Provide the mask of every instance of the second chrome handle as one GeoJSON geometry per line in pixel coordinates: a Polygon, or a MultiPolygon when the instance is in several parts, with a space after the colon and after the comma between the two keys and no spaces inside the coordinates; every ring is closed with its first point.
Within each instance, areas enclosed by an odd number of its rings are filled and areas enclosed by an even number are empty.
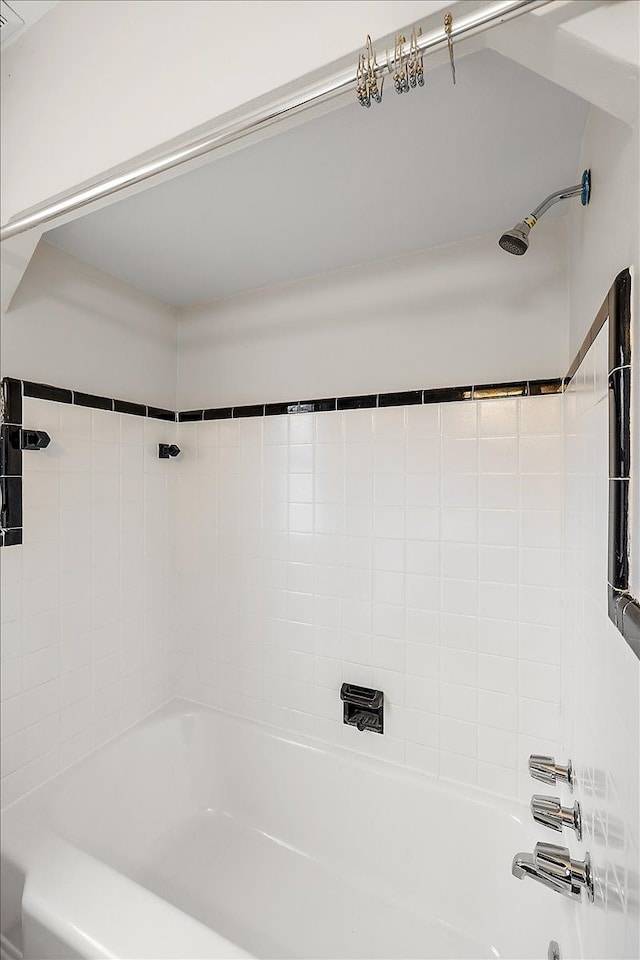
{"type": "Polygon", "coordinates": [[[530,805],[533,819],[537,822],[560,833],[565,825],[574,831],[578,840],[582,840],[582,825],[580,804],[576,801],[572,808],[563,807],[559,798],[540,795],[533,795],[530,805]]]}

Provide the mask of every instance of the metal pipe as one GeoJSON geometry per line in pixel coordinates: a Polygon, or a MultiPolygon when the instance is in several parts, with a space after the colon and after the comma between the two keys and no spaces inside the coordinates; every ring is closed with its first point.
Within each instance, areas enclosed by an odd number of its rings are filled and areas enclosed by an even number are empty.
{"type": "Polygon", "coordinates": [[[531,218],[536,221],[540,219],[545,212],[553,205],[561,200],[570,198],[582,194],[583,190],[583,183],[579,184],[554,192],[539,204],[531,214],[531,218]]]}
{"type": "MultiPolygon", "coordinates": [[[[55,200],[50,200],[10,219],[0,230],[0,242],[5,240],[145,181],[151,179],[259,131],[276,122],[324,101],[347,92],[354,87],[356,80],[354,70],[344,70],[311,87],[294,94],[290,98],[259,110],[232,124],[226,125],[208,135],[150,161],[132,167],[124,172],[112,175],[70,192],[55,200]]],[[[553,1],[544,0],[512,0],[495,3],[454,20],[451,32],[452,40],[468,38],[553,1]]],[[[418,38],[418,49],[424,52],[447,47],[448,38],[443,27],[418,38]]],[[[386,54],[378,59],[378,73],[382,73],[387,67],[388,60],[386,54]]],[[[403,54],[409,55],[409,43],[403,47],[403,54]]]]}

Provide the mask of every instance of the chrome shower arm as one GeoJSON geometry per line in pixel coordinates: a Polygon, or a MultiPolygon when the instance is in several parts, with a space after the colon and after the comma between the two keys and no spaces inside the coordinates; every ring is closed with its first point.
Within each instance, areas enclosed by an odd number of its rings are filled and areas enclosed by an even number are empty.
{"type": "Polygon", "coordinates": [[[536,221],[542,217],[552,205],[562,200],[581,195],[583,188],[583,183],[578,183],[576,185],[562,189],[551,194],[535,208],[530,217],[536,221]]]}

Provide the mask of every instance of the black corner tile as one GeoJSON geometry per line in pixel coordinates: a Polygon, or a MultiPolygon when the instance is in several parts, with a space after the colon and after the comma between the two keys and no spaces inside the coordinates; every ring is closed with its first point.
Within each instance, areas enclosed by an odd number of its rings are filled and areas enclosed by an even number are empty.
{"type": "Polygon", "coordinates": [[[532,380],[528,381],[528,396],[534,396],[550,395],[562,393],[564,388],[564,378],[553,378],[551,379],[546,379],[532,380]]]}
{"type": "Polygon", "coordinates": [[[73,401],[73,395],[71,390],[34,382],[23,381],[23,396],[51,401],[71,404],[73,401]]]}
{"type": "Polygon", "coordinates": [[[0,475],[5,476],[22,476],[22,468],[21,428],[16,425],[6,423],[1,425],[0,430],[0,475]]]}
{"type": "Polygon", "coordinates": [[[115,408],[113,399],[97,395],[74,391],[73,394],[73,400],[74,404],[95,409],[111,411],[115,408]]]}
{"type": "Polygon", "coordinates": [[[628,366],[617,370],[609,375],[609,475],[613,478],[629,478],[631,469],[631,436],[630,421],[631,399],[631,370],[628,366]]]}
{"type": "Polygon", "coordinates": [[[113,411],[127,414],[145,417],[147,409],[145,405],[116,399],[113,402],[113,411]]]}
{"type": "Polygon", "coordinates": [[[465,386],[463,387],[425,389],[423,392],[423,404],[433,403],[452,402],[471,400],[473,396],[473,386],[465,386]]]}
{"type": "Polygon", "coordinates": [[[260,404],[254,404],[252,405],[245,405],[233,408],[233,418],[239,418],[260,417],[264,416],[264,405],[260,404]]]}
{"type": "Polygon", "coordinates": [[[3,379],[2,386],[5,409],[5,422],[20,425],[22,424],[22,382],[13,378],[8,377],[3,379]]]}
{"type": "Polygon", "coordinates": [[[609,618],[613,623],[614,625],[618,626],[618,621],[617,604],[620,597],[620,592],[615,590],[608,582],[608,614],[609,618]]]}
{"type": "Polygon", "coordinates": [[[620,590],[626,590],[628,586],[629,572],[628,540],[629,534],[629,480],[609,480],[608,551],[608,582],[614,588],[620,590]]]}
{"type": "Polygon", "coordinates": [[[2,507],[0,511],[0,526],[6,528],[17,528],[22,527],[22,477],[1,477],[0,484],[2,495],[2,507]]]}
{"type": "Polygon", "coordinates": [[[413,391],[395,392],[378,394],[378,407],[399,406],[417,404],[422,404],[422,390],[415,390],[413,391]]]}
{"type": "Polygon", "coordinates": [[[203,420],[213,420],[228,419],[232,418],[233,412],[233,408],[229,407],[224,408],[208,408],[203,411],[203,420]]]}
{"type": "Polygon", "coordinates": [[[298,412],[299,403],[296,401],[294,402],[289,402],[271,403],[265,404],[264,411],[264,416],[269,416],[286,415],[286,414],[298,412]]]}
{"type": "Polygon", "coordinates": [[[499,399],[514,398],[526,396],[527,392],[527,381],[522,382],[494,383],[478,385],[473,387],[473,399],[477,400],[486,399],[499,399]]]}
{"type": "Polygon", "coordinates": [[[176,418],[176,414],[172,411],[163,408],[159,408],[151,406],[147,406],[147,416],[150,418],[168,421],[175,422],[176,418]]]}
{"type": "Polygon", "coordinates": [[[22,544],[22,531],[21,527],[16,529],[9,529],[4,531],[3,543],[4,547],[15,546],[22,544]]]}
{"type": "Polygon", "coordinates": [[[624,607],[622,613],[621,632],[639,659],[640,657],[640,603],[631,597],[629,601],[624,607]]]}
{"type": "Polygon", "coordinates": [[[629,270],[625,269],[618,275],[611,289],[609,297],[609,371],[631,364],[631,278],[629,270]]]}
{"type": "Polygon", "coordinates": [[[377,395],[363,395],[359,396],[354,396],[337,398],[337,410],[352,410],[370,408],[375,408],[377,405],[377,395]]]}
{"type": "Polygon", "coordinates": [[[179,422],[192,422],[204,420],[203,419],[204,410],[192,410],[190,411],[182,411],[178,413],[177,417],[179,422]]]}

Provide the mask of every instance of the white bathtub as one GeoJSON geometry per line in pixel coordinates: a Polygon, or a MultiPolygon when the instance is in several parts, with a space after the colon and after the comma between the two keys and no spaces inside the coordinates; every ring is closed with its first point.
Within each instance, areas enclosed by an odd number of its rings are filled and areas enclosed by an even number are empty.
{"type": "Polygon", "coordinates": [[[531,849],[539,836],[525,807],[334,748],[329,748],[181,701],[174,701],[101,750],[6,810],[2,817],[3,939],[5,954],[35,958],[301,957],[545,958],[550,938],[561,942],[563,959],[576,954],[572,931],[575,905],[530,881],[516,881],[509,870],[514,852],[531,849]]]}

